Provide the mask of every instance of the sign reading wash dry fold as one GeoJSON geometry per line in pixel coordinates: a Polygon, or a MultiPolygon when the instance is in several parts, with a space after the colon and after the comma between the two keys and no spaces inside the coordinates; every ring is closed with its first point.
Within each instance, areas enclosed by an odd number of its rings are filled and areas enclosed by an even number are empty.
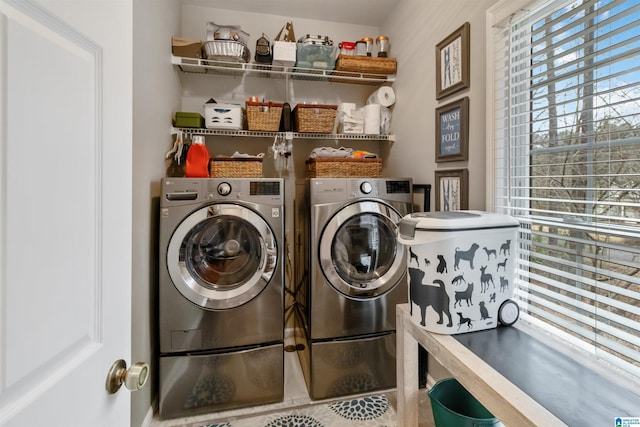
{"type": "Polygon", "coordinates": [[[464,161],[468,160],[469,113],[469,98],[465,97],[461,99],[440,107],[436,109],[436,162],[464,161]]]}

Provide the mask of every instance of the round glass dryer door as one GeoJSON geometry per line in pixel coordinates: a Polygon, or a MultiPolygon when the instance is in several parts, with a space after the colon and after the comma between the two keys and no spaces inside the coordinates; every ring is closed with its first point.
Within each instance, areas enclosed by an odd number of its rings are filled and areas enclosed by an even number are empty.
{"type": "Polygon", "coordinates": [[[396,225],[401,218],[398,212],[388,205],[374,201],[361,201],[349,205],[341,209],[330,219],[322,233],[319,244],[319,260],[323,273],[330,284],[345,295],[356,298],[369,298],[383,294],[393,288],[406,272],[406,261],[405,248],[396,241],[396,225]]]}
{"type": "Polygon", "coordinates": [[[278,262],[278,253],[277,242],[271,229],[262,217],[250,209],[235,204],[216,204],[199,209],[187,217],[176,229],[169,244],[167,254],[167,263],[170,276],[178,291],[186,298],[204,309],[219,310],[237,307],[249,301],[256,296],[267,286],[278,262]]]}

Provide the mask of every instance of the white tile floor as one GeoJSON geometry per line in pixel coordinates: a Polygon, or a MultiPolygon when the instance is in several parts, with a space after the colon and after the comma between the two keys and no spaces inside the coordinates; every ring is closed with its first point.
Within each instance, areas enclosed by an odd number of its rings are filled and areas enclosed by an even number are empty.
{"type": "MultiPolygon", "coordinates": [[[[154,419],[150,427],[200,427],[216,425],[233,427],[279,425],[273,422],[287,413],[295,414],[308,413],[317,414],[330,404],[352,398],[352,396],[320,401],[312,401],[309,397],[300,364],[296,352],[285,352],[285,385],[284,400],[278,403],[226,411],[186,418],[180,418],[169,420],[154,419]]],[[[395,389],[391,389],[355,397],[376,396],[383,396],[387,399],[391,410],[377,421],[382,421],[386,424],[374,424],[378,426],[395,427],[396,423],[395,411],[396,405],[396,394],[395,389]]],[[[434,427],[431,413],[431,408],[425,391],[420,403],[420,427],[434,427]]],[[[345,427],[344,419],[331,425],[331,418],[320,415],[323,422],[322,427],[345,427]]],[[[295,426],[310,425],[308,424],[290,424],[295,426]]],[[[360,423],[356,425],[364,426],[368,424],[360,423]]]]}

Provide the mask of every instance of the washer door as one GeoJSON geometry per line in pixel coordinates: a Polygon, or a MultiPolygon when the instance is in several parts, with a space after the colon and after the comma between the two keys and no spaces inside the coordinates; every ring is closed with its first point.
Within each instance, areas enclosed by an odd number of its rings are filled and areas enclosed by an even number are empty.
{"type": "Polygon", "coordinates": [[[189,215],[176,229],[169,243],[167,253],[167,266],[171,278],[178,291],[191,302],[205,309],[219,310],[237,307],[249,301],[260,293],[268,284],[275,270],[278,260],[278,252],[277,243],[273,232],[265,220],[255,212],[242,206],[233,204],[214,204],[200,209],[189,215]]]}
{"type": "Polygon", "coordinates": [[[390,206],[376,201],[359,201],[342,208],[328,221],[321,235],[319,245],[319,261],[325,277],[333,287],[347,296],[357,298],[369,298],[383,294],[392,289],[406,272],[406,255],[404,247],[396,241],[396,225],[401,219],[400,214],[390,206]]]}

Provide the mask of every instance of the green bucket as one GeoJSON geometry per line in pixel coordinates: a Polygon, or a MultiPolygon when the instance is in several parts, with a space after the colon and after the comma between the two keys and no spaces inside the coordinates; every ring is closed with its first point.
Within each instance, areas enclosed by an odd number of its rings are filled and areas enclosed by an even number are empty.
{"type": "Polygon", "coordinates": [[[486,427],[490,426],[501,427],[505,426],[496,418],[478,401],[454,378],[448,378],[440,381],[435,384],[428,393],[430,398],[435,424],[436,427],[486,427]]]}

